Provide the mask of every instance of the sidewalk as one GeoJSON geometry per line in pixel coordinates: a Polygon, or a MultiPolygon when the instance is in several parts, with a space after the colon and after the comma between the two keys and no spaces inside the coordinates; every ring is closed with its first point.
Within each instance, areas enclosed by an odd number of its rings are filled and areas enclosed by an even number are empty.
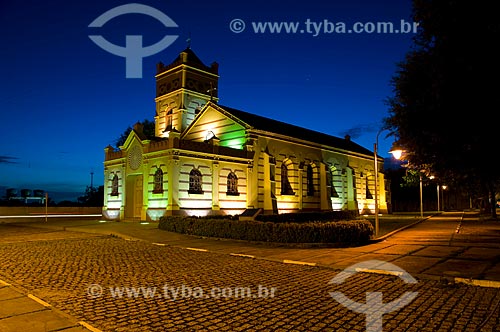
{"type": "MultiPolygon", "coordinates": [[[[407,221],[401,216],[401,227],[390,232],[368,245],[348,248],[331,248],[290,246],[277,244],[254,243],[237,240],[205,238],[169,232],[158,229],[156,223],[120,222],[104,222],[84,220],[61,221],[51,220],[47,222],[23,223],[28,226],[117,236],[129,240],[147,241],[156,245],[165,245],[200,251],[207,251],[250,258],[271,260],[286,263],[319,266],[340,270],[361,261],[376,260],[393,263],[414,276],[424,279],[438,279],[448,282],[463,282],[481,286],[500,287],[500,222],[481,220],[478,212],[444,212],[437,215],[428,215],[421,219],[409,214],[407,221]]],[[[388,219],[380,218],[381,223],[388,219]]]]}
{"type": "Polygon", "coordinates": [[[76,332],[95,331],[90,327],[83,322],[79,322],[52,307],[47,303],[31,294],[27,294],[4,281],[0,280],[0,332],[29,331],[41,331],[48,332],[53,331],[76,332]]]}

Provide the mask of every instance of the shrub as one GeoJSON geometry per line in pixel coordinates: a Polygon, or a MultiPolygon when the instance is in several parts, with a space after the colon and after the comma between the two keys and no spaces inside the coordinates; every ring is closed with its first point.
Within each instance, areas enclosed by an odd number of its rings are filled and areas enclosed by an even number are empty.
{"type": "Polygon", "coordinates": [[[358,215],[357,211],[327,211],[323,212],[317,211],[311,212],[289,213],[280,214],[266,215],[258,215],[255,219],[259,221],[282,222],[290,222],[301,223],[315,221],[329,221],[351,220],[356,219],[358,215]]]}
{"type": "Polygon", "coordinates": [[[258,221],[247,221],[233,220],[225,218],[207,218],[172,216],[160,218],[158,227],[163,230],[192,235],[223,238],[252,241],[284,243],[324,243],[344,245],[358,245],[367,243],[373,234],[373,226],[369,221],[361,219],[340,221],[304,222],[280,222],[258,221]]]}

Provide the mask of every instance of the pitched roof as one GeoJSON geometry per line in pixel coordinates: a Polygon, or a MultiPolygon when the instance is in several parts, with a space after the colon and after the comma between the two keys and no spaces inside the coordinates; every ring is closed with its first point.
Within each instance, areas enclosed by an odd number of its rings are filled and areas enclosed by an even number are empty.
{"type": "Polygon", "coordinates": [[[179,53],[179,54],[170,64],[164,65],[161,61],[157,65],[157,74],[178,66],[182,64],[186,64],[193,67],[215,74],[218,74],[218,64],[215,62],[208,66],[204,64],[191,48],[188,47],[179,53]],[[187,55],[183,59],[183,53],[187,55]]]}
{"type": "Polygon", "coordinates": [[[216,105],[218,106],[227,112],[246,123],[255,129],[283,135],[303,140],[328,146],[371,156],[373,152],[350,140],[351,139],[341,138],[305,128],[297,126],[276,120],[246,112],[225,106],[221,105],[216,105]]]}
{"type": "MultiPolygon", "coordinates": [[[[199,58],[194,52],[191,48],[187,48],[180,53],[187,53],[187,62],[193,64],[209,68],[199,59],[199,58]]],[[[179,54],[174,61],[171,62],[174,63],[178,64],[182,63],[181,54],[179,54]]]]}

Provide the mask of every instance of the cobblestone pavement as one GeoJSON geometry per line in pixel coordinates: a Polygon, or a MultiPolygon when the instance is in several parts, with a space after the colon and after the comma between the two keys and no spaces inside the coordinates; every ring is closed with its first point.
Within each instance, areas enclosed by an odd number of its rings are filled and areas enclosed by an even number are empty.
{"type": "Polygon", "coordinates": [[[382,292],[384,303],[398,299],[406,292],[418,292],[416,298],[406,306],[383,315],[383,331],[498,331],[500,326],[500,289],[446,283],[436,280],[417,280],[413,285],[396,276],[377,273],[355,273],[339,284],[328,283],[341,272],[331,268],[293,264],[184,249],[171,246],[161,246],[143,241],[127,241],[118,237],[67,232],[36,234],[30,230],[14,229],[3,226],[0,230],[1,237],[0,244],[0,278],[39,297],[56,308],[103,331],[366,331],[366,315],[349,310],[330,296],[329,292],[341,292],[354,301],[365,303],[369,292],[382,292]]]}

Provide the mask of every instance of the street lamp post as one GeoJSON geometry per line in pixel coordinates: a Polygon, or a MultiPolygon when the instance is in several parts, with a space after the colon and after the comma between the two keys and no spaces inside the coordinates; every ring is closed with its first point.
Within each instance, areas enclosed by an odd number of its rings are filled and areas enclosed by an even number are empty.
{"type": "Polygon", "coordinates": [[[419,177],[420,199],[420,217],[423,218],[423,186],[422,175],[420,171],[419,177]]]}
{"type": "Polygon", "coordinates": [[[379,201],[378,180],[378,142],[380,133],[386,128],[381,128],[377,133],[376,137],[376,141],[374,144],[374,180],[375,194],[374,198],[375,210],[375,237],[378,237],[379,233],[379,201]]]}
{"type": "Polygon", "coordinates": [[[437,187],[437,210],[439,213],[440,209],[440,186],[438,182],[437,187]]]}
{"type": "MultiPolygon", "coordinates": [[[[423,218],[423,181],[422,172],[419,172],[419,190],[420,210],[420,217],[423,218]]],[[[401,159],[402,155],[402,153],[405,151],[398,149],[394,149],[390,151],[396,159],[401,159]]]]}
{"type": "Polygon", "coordinates": [[[378,237],[379,231],[379,218],[378,213],[379,215],[378,196],[378,160],[377,156],[378,142],[378,133],[377,136],[376,143],[374,143],[374,176],[375,182],[374,180],[375,192],[375,237],[378,237]]]}

